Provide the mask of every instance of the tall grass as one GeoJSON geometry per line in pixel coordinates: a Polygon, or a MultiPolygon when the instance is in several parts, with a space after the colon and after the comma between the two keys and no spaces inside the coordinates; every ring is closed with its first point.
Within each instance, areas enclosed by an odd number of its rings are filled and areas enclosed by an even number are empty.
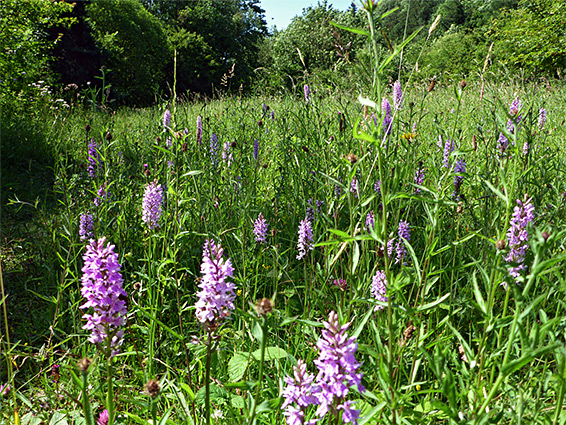
{"type": "MultiPolygon", "coordinates": [[[[395,112],[389,134],[382,129],[383,111],[364,107],[352,96],[314,85],[308,103],[301,94],[272,98],[228,98],[176,105],[169,130],[161,122],[166,105],[140,110],[120,109],[112,113],[76,108],[63,116],[46,108],[42,120],[52,123],[44,144],[52,155],[53,182],[35,203],[34,192],[13,173],[2,179],[8,201],[4,207],[2,261],[9,336],[2,337],[4,359],[1,380],[13,389],[0,398],[3,420],[12,423],[15,409],[22,423],[83,423],[83,404],[88,398],[95,420],[107,404],[107,388],[114,382],[112,397],[117,423],[203,423],[209,412],[213,423],[284,423],[282,390],[298,359],[304,359],[312,374],[323,322],[334,309],[356,339],[365,392],[351,397],[361,411],[359,423],[564,423],[565,360],[566,208],[564,107],[566,92],[559,83],[551,87],[502,85],[489,86],[481,101],[479,84],[428,90],[428,85],[405,86],[403,107],[395,112]],[[79,215],[88,211],[94,215],[94,238],[105,237],[116,246],[128,296],[128,321],[121,353],[112,359],[112,379],[107,379],[104,359],[86,339],[80,290],[85,243],[79,239],[79,215]],[[216,331],[213,351],[203,343],[209,336],[196,320],[194,308],[204,240],[219,242],[235,268],[236,313],[216,331]],[[527,194],[535,207],[523,270],[518,281],[509,274],[507,233],[515,206],[527,194]],[[158,229],[150,230],[140,219],[145,185],[155,180],[163,186],[165,199],[158,229]],[[315,247],[302,260],[297,260],[297,230],[304,217],[311,217],[315,247]],[[371,293],[372,279],[379,269],[387,275],[387,302],[374,300],[371,293]],[[100,171],[93,179],[87,172],[87,144],[93,137],[98,145],[100,171]],[[261,212],[268,222],[267,244],[255,243],[252,225],[261,212]],[[454,195],[454,165],[459,158],[467,163],[459,193],[454,195]],[[275,309],[266,316],[259,316],[253,306],[262,298],[272,299],[275,309]],[[509,115],[509,104],[518,97],[522,102],[521,120],[509,115]],[[142,390],[151,379],[159,382],[159,395],[145,395],[142,390]],[[81,378],[75,364],[85,357],[95,360],[81,378]],[[398,262],[395,249],[388,254],[389,240],[407,250],[398,262]],[[537,123],[540,107],[547,109],[549,119],[541,130],[537,123]],[[196,143],[196,116],[203,117],[202,143],[196,143]],[[456,143],[444,166],[443,148],[448,139],[456,143]],[[410,238],[398,237],[399,222],[409,223],[410,238]],[[497,141],[501,132],[507,135],[510,144],[504,152],[497,141]],[[423,184],[416,185],[414,177],[419,168],[426,170],[423,184]],[[365,226],[370,211],[374,217],[374,227],[365,226]],[[506,130],[509,119],[515,123],[515,133],[506,130]],[[210,144],[213,133],[218,139],[217,151],[210,144]],[[102,186],[108,196],[97,196],[102,186]],[[255,157],[254,140],[260,145],[255,157]]],[[[391,99],[390,86],[379,95],[391,99]]]]}

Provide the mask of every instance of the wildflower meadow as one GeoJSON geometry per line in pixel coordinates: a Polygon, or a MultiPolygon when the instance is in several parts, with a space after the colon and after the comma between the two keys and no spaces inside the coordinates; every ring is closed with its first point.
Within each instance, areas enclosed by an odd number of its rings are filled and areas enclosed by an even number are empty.
{"type": "MultiPolygon", "coordinates": [[[[0,423],[35,425],[192,424],[566,424],[566,87],[563,80],[530,82],[509,78],[440,84],[417,81],[410,72],[392,81],[382,75],[399,51],[386,56],[373,55],[374,71],[346,90],[327,86],[308,74],[296,89],[277,96],[219,95],[189,102],[174,98],[148,108],[106,108],[100,101],[68,108],[37,110],[38,118],[47,128],[48,140],[40,153],[54,159],[54,167],[44,170],[52,185],[30,166],[4,178],[2,262],[2,365],[0,369],[0,423]]],[[[376,31],[371,27],[355,33],[372,41],[376,31]]]]}

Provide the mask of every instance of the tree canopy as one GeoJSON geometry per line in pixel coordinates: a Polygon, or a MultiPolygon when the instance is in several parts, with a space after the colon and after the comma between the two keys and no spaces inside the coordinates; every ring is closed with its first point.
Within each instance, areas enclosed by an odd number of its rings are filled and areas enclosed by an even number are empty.
{"type": "MultiPolygon", "coordinates": [[[[353,2],[345,12],[335,9],[325,0],[306,8],[284,30],[268,32],[260,0],[86,0],[78,3],[37,0],[5,0],[0,4],[2,53],[1,60],[3,102],[22,93],[39,80],[84,86],[87,82],[98,83],[95,77],[102,65],[106,65],[111,98],[121,103],[143,105],[172,96],[174,86],[177,94],[196,93],[213,94],[216,89],[224,91],[244,91],[254,88],[278,90],[288,88],[307,75],[319,77],[324,81],[340,84],[344,77],[359,75],[359,69],[367,69],[369,49],[365,38],[339,28],[331,23],[365,29],[367,24],[364,10],[353,2]]],[[[402,65],[407,71],[418,66],[417,79],[443,75],[449,78],[473,77],[481,67],[492,44],[492,62],[511,70],[522,69],[533,75],[558,75],[566,66],[566,2],[562,0],[383,0],[376,5],[376,18],[391,9],[395,12],[376,22],[380,38],[377,46],[385,53],[420,28],[429,28],[438,15],[440,19],[434,32],[422,31],[405,49],[402,65]]]]}

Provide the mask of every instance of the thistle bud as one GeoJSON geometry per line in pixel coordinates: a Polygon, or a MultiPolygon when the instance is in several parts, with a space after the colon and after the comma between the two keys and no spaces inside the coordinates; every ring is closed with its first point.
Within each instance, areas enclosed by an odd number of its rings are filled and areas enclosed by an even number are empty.
{"type": "Polygon", "coordinates": [[[495,245],[498,250],[504,250],[507,244],[506,240],[502,239],[500,240],[498,240],[495,245]]]}
{"type": "Polygon", "coordinates": [[[257,302],[255,307],[257,312],[258,316],[263,317],[272,312],[273,308],[273,304],[271,300],[268,298],[262,298],[257,302]]]}
{"type": "Polygon", "coordinates": [[[350,153],[346,155],[346,159],[353,165],[357,162],[358,158],[357,155],[353,154],[354,153],[350,153]]]}
{"type": "Polygon", "coordinates": [[[435,88],[436,80],[437,79],[433,79],[430,83],[428,90],[429,93],[435,88]]]}
{"type": "Polygon", "coordinates": [[[147,382],[144,392],[151,397],[155,397],[159,394],[160,388],[159,382],[155,379],[151,379],[151,380],[147,382]]]}
{"type": "Polygon", "coordinates": [[[92,360],[86,357],[80,360],[77,365],[79,370],[83,373],[87,373],[89,368],[92,363],[92,360]]]}

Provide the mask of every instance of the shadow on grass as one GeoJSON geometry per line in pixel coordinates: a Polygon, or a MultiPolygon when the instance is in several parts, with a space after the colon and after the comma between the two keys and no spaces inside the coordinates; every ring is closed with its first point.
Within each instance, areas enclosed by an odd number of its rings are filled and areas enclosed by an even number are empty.
{"type": "Polygon", "coordinates": [[[35,204],[52,203],[55,157],[41,124],[28,117],[23,117],[4,111],[2,115],[0,144],[1,160],[0,216],[1,220],[0,256],[7,298],[8,319],[12,343],[17,342],[32,344],[45,336],[53,316],[51,303],[33,294],[38,292],[48,296],[52,289],[44,280],[46,263],[40,247],[45,244],[48,237],[35,204]]]}

